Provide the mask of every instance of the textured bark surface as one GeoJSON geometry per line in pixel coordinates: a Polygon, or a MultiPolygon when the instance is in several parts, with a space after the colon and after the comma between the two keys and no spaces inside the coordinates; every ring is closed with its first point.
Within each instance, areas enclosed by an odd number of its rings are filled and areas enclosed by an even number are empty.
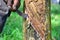
{"type": "Polygon", "coordinates": [[[25,32],[24,30],[25,36],[25,40],[51,40],[50,31],[50,22],[49,18],[50,20],[49,9],[49,0],[25,0],[25,13],[27,13],[29,17],[30,18],[27,18],[26,22],[25,20],[24,28],[25,32]]]}

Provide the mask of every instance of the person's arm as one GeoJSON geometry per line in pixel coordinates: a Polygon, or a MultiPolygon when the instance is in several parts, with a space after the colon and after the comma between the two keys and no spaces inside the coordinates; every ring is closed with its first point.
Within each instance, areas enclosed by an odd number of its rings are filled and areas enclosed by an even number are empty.
{"type": "Polygon", "coordinates": [[[20,0],[14,0],[13,4],[12,8],[13,6],[13,10],[15,10],[19,8],[20,4],[20,0]]]}
{"type": "Polygon", "coordinates": [[[11,7],[11,11],[13,11],[19,8],[20,6],[20,0],[3,0],[5,1],[7,5],[11,7]]]}

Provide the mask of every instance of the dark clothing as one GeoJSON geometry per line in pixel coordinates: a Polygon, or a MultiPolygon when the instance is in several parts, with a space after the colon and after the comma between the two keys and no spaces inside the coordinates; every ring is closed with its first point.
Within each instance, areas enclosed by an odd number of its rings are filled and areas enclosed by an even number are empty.
{"type": "Polygon", "coordinates": [[[0,0],[0,34],[2,32],[4,25],[8,16],[10,16],[10,12],[11,14],[10,9],[3,0],[0,0]]]}
{"type": "Polygon", "coordinates": [[[6,16],[4,17],[0,16],[0,34],[2,31],[7,18],[6,16]]]}
{"type": "Polygon", "coordinates": [[[7,13],[9,14],[2,16],[4,15],[0,15],[0,33],[1,33],[4,27],[4,25],[6,21],[7,17],[9,17],[11,12],[7,13]]]}

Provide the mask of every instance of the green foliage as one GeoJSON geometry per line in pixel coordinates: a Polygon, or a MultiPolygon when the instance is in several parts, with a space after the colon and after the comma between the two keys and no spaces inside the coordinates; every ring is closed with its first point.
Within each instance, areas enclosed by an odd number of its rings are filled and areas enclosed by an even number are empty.
{"type": "Polygon", "coordinates": [[[56,4],[52,4],[51,7],[51,13],[56,13],[54,14],[60,13],[60,5],[56,4]]]}
{"type": "MultiPolygon", "coordinates": [[[[22,32],[23,28],[22,25],[23,27],[23,18],[16,13],[14,12],[12,12],[10,16],[10,18],[9,16],[4,27],[3,31],[0,35],[0,40],[23,40],[23,30],[22,32]]],[[[23,11],[23,1],[25,0],[21,0],[21,5],[19,9],[21,11],[23,11]]]]}
{"type": "Polygon", "coordinates": [[[51,7],[51,21],[52,33],[51,31],[52,35],[52,39],[53,38],[57,40],[60,40],[60,5],[58,5],[52,4],[51,7]]]}

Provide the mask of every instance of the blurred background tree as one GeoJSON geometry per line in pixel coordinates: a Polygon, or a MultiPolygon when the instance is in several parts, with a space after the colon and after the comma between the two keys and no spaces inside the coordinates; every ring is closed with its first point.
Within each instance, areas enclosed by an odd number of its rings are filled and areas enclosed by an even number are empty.
{"type": "Polygon", "coordinates": [[[52,0],[51,7],[51,23],[52,29],[51,33],[52,31],[52,36],[53,40],[55,39],[56,40],[60,40],[60,3],[59,5],[60,0],[55,0],[57,1],[53,0],[52,0]],[[54,3],[54,1],[55,1],[55,2],[54,3]]]}

